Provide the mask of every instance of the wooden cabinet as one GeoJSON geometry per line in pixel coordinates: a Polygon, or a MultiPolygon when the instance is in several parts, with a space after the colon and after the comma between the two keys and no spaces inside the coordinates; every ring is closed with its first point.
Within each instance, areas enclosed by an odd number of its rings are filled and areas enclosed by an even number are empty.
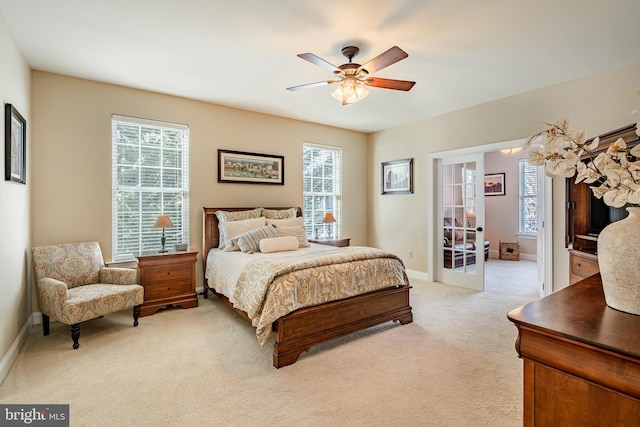
{"type": "MultiPolygon", "coordinates": [[[[625,208],[614,209],[606,205],[603,200],[595,198],[588,184],[582,183],[575,184],[575,176],[566,179],[566,227],[565,246],[570,249],[570,283],[572,284],[599,271],[597,263],[597,246],[598,236],[604,227],[617,219],[621,219],[626,213],[625,208]]],[[[629,148],[637,144],[640,139],[636,133],[636,125],[631,125],[626,127],[601,135],[598,151],[604,151],[619,138],[623,139],[629,148]]]]}
{"type": "Polygon", "coordinates": [[[173,306],[180,306],[184,308],[198,307],[197,295],[195,291],[196,277],[196,263],[198,251],[185,251],[183,252],[157,253],[145,254],[138,256],[140,283],[144,288],[144,301],[141,308],[140,316],[146,316],[154,314],[159,310],[173,306]]]}
{"type": "Polygon", "coordinates": [[[308,239],[309,242],[314,243],[333,246],[340,247],[346,247],[350,245],[350,238],[343,238],[341,239],[308,239]]]}
{"type": "Polygon", "coordinates": [[[523,360],[524,378],[524,426],[625,426],[640,425],[640,317],[613,309],[606,305],[599,275],[595,275],[555,293],[510,312],[507,317],[516,325],[518,332],[516,350],[523,360]]]}

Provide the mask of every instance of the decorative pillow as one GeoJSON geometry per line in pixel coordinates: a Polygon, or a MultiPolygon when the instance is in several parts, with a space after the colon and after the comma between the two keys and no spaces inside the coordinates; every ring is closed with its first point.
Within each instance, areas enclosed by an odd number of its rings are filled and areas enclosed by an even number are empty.
{"type": "Polygon", "coordinates": [[[239,211],[227,211],[219,210],[215,212],[219,222],[223,222],[244,220],[249,219],[256,218],[260,217],[262,212],[262,208],[255,208],[255,209],[239,211]]]}
{"type": "Polygon", "coordinates": [[[297,208],[293,207],[292,208],[279,210],[262,208],[262,216],[268,219],[281,219],[296,218],[297,212],[297,208]]]}
{"type": "Polygon", "coordinates": [[[265,218],[263,217],[249,219],[225,222],[219,222],[219,248],[225,251],[236,251],[240,249],[235,242],[231,241],[233,238],[252,230],[265,226],[265,218]]]}
{"type": "Polygon", "coordinates": [[[283,236],[285,237],[268,238],[262,239],[259,244],[259,248],[261,252],[266,253],[285,251],[290,251],[298,249],[298,241],[295,237],[291,236],[283,236]]]}
{"type": "Polygon", "coordinates": [[[266,224],[271,224],[277,227],[285,227],[304,226],[304,221],[302,217],[294,217],[296,218],[280,219],[266,219],[266,224]]]}
{"type": "Polygon", "coordinates": [[[286,227],[277,227],[276,230],[279,236],[292,236],[296,238],[299,243],[299,247],[309,247],[310,245],[306,236],[305,228],[300,226],[290,227],[286,227]]]}
{"type": "Polygon", "coordinates": [[[260,250],[260,243],[262,239],[280,237],[273,225],[267,225],[245,233],[244,233],[237,237],[237,244],[241,251],[245,253],[253,253],[260,250]]]}

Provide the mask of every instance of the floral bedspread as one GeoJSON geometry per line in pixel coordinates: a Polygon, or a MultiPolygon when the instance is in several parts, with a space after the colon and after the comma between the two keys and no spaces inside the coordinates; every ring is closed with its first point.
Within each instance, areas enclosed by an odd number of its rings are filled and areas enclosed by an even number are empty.
{"type": "Polygon", "coordinates": [[[378,249],[358,246],[341,248],[313,245],[312,248],[276,254],[252,254],[226,253],[214,248],[209,255],[206,275],[210,286],[228,297],[235,307],[247,313],[256,329],[256,335],[260,344],[264,345],[268,339],[272,323],[279,318],[298,309],[346,298],[380,289],[409,284],[403,263],[397,256],[378,249]],[[226,268],[224,257],[232,259],[226,268]]]}

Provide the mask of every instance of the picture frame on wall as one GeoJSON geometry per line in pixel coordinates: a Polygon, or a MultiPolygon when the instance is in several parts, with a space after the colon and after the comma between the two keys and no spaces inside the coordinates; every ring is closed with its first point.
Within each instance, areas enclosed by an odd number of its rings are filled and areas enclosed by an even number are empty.
{"type": "Polygon", "coordinates": [[[497,173],[493,174],[486,174],[484,177],[484,190],[485,196],[498,196],[505,195],[505,173],[497,173]]]}
{"type": "Polygon", "coordinates": [[[284,185],[284,156],[225,150],[218,149],[218,183],[268,184],[277,185],[284,185]]]}
{"type": "Polygon", "coordinates": [[[19,183],[26,184],[26,121],[23,117],[12,104],[7,103],[5,106],[5,180],[19,183]]]}
{"type": "Polygon", "coordinates": [[[406,158],[408,159],[403,159],[385,162],[381,163],[382,193],[383,195],[390,194],[409,194],[413,193],[413,158],[406,158]]]}

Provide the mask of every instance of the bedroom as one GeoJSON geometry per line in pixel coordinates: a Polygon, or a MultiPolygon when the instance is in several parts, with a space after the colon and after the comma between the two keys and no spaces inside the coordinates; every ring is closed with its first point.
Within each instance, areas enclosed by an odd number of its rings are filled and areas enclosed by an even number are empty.
{"type": "MultiPolygon", "coordinates": [[[[2,264],[0,271],[0,357],[6,361],[11,359],[37,309],[32,284],[32,267],[26,255],[32,246],[54,242],[93,239],[99,240],[108,255],[111,251],[111,172],[110,117],[115,113],[191,124],[191,242],[197,246],[201,238],[200,209],[204,206],[273,205],[299,205],[302,195],[300,181],[302,162],[301,144],[305,141],[341,145],[350,180],[344,184],[344,232],[354,243],[379,247],[402,255],[413,249],[415,257],[404,259],[407,269],[428,275],[425,219],[432,214],[423,198],[428,175],[427,160],[430,152],[517,139],[538,131],[540,122],[569,114],[578,128],[587,128],[592,136],[633,122],[630,112],[637,107],[637,99],[630,94],[639,86],[640,57],[633,51],[627,65],[612,67],[603,65],[601,71],[553,85],[379,132],[364,133],[233,108],[30,69],[4,20],[0,20],[0,44],[4,65],[0,71],[0,95],[4,101],[17,105],[29,123],[28,142],[28,174],[26,186],[3,184],[0,188],[0,225],[2,264]],[[215,173],[217,148],[285,155],[287,174],[285,186],[277,188],[246,186],[240,194],[235,186],[216,183],[215,173]],[[414,156],[416,189],[413,197],[393,197],[393,204],[379,194],[379,166],[381,162],[414,156]],[[398,222],[397,212],[403,213],[403,220],[398,222]]],[[[554,249],[554,281],[559,289],[568,283],[568,258],[561,239],[556,239],[554,249]]],[[[555,185],[554,234],[563,235],[562,182],[555,185]]],[[[3,378],[11,364],[1,366],[3,378]]]]}

